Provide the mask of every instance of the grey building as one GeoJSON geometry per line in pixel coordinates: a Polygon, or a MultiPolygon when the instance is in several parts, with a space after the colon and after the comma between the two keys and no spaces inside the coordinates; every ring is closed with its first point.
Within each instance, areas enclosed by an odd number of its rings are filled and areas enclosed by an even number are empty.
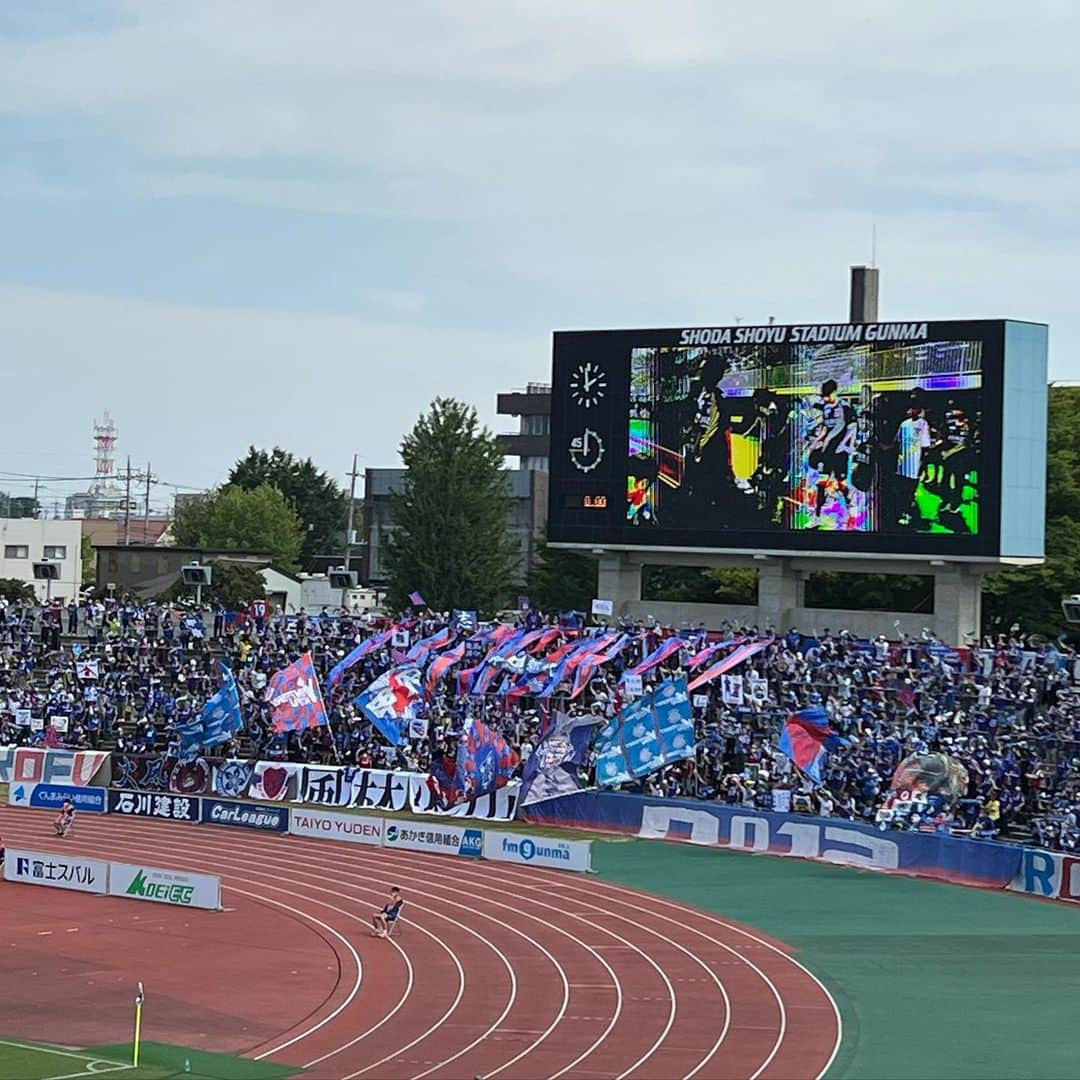
{"type": "Polygon", "coordinates": [[[258,569],[272,564],[272,556],[266,552],[231,551],[133,544],[129,545],[105,545],[96,548],[96,585],[99,591],[112,591],[116,595],[132,594],[148,599],[159,595],[169,589],[179,578],[182,566],[196,561],[208,564],[218,561],[249,564],[258,569]]]}
{"type": "MultiPolygon", "coordinates": [[[[517,541],[521,553],[519,567],[523,579],[535,556],[541,533],[546,523],[548,495],[548,475],[546,471],[520,469],[507,471],[513,503],[513,507],[509,529],[517,541]]],[[[392,526],[390,516],[390,493],[403,489],[405,469],[366,469],[365,474],[365,501],[364,520],[366,531],[367,583],[375,586],[386,583],[388,576],[385,564],[385,537],[392,526]]]]}
{"type": "Polygon", "coordinates": [[[497,395],[497,414],[507,416],[516,416],[519,420],[519,431],[515,433],[498,434],[497,438],[500,446],[507,456],[519,458],[520,469],[527,471],[547,471],[549,466],[550,436],[551,385],[530,382],[524,391],[514,391],[497,395]]]}

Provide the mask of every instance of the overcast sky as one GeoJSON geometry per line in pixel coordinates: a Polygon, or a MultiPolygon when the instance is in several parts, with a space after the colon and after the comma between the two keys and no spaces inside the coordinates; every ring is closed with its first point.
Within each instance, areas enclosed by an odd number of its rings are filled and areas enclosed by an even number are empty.
{"type": "MultiPolygon", "coordinates": [[[[120,430],[119,449],[170,482],[195,487],[218,483],[248,444],[287,446],[343,480],[355,450],[364,466],[394,466],[401,436],[436,393],[472,401],[496,431],[514,423],[494,416],[495,393],[549,378],[551,329],[846,320],[848,265],[869,261],[875,223],[884,318],[1016,317],[1051,323],[1052,375],[1080,378],[1077,249],[1080,238],[1079,8],[1069,2],[860,2],[533,0],[431,2],[6,0],[0,17],[0,471],[82,475],[92,470],[91,422],[108,407],[120,430]]],[[[86,485],[49,484],[46,499],[86,485]]]]}

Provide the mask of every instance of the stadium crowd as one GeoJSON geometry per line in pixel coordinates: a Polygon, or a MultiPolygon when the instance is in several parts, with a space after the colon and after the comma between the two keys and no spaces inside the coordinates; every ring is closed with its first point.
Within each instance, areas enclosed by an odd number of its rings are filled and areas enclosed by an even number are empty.
{"type": "MultiPolygon", "coordinates": [[[[1055,646],[1035,646],[1019,634],[1000,636],[968,651],[948,648],[930,638],[860,641],[845,632],[759,634],[755,628],[722,627],[713,636],[769,639],[769,644],[738,670],[743,677],[737,697],[719,679],[692,692],[698,733],[697,757],[652,774],[638,788],[659,796],[710,799],[762,808],[873,821],[899,762],[912,753],[944,751],[967,768],[968,787],[943,825],[976,837],[1012,838],[1029,830],[1043,847],[1080,851],[1080,696],[1074,682],[1074,655],[1055,646]],[[821,786],[811,784],[777,748],[777,734],[789,713],[815,704],[825,710],[833,729],[851,741],[830,755],[821,786]]],[[[304,613],[261,617],[129,600],[92,600],[48,609],[0,600],[0,745],[56,745],[175,757],[180,753],[175,728],[191,721],[218,687],[217,660],[224,660],[236,674],[246,730],[211,751],[216,756],[333,763],[428,772],[433,755],[450,748],[470,716],[480,715],[528,759],[538,740],[539,715],[544,708],[611,717],[622,704],[619,676],[674,631],[638,624],[614,628],[630,632],[627,646],[597,672],[581,695],[569,702],[564,689],[542,704],[526,696],[461,696],[455,678],[443,679],[426,705],[430,736],[390,747],[352,700],[395,661],[391,642],[356,663],[326,700],[331,725],[290,734],[274,734],[263,693],[273,673],[309,651],[323,687],[333,666],[374,629],[365,617],[304,613]]],[[[683,670],[688,654],[705,643],[705,630],[682,631],[688,647],[644,675],[645,688],[683,670]]],[[[446,625],[446,617],[425,612],[408,618],[414,641],[446,625]]],[[[546,624],[535,612],[526,614],[531,626],[546,624]]],[[[566,636],[598,631],[565,627],[566,636]]]]}

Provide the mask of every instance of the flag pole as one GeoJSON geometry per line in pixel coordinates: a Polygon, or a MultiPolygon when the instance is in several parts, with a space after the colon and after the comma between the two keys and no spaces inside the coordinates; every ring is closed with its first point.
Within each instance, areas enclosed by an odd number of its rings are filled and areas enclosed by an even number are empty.
{"type": "Polygon", "coordinates": [[[137,1069],[139,1065],[141,1042],[141,1030],[142,1010],[144,999],[143,983],[139,981],[137,994],[135,998],[135,1023],[133,1049],[133,1068],[137,1069]]]}

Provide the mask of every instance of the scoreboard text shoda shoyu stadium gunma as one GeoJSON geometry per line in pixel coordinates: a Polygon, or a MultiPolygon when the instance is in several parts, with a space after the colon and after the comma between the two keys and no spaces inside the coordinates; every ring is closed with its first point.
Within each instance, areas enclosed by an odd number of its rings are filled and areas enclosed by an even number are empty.
{"type": "Polygon", "coordinates": [[[999,320],[561,332],[554,334],[549,539],[558,544],[726,552],[881,554],[987,560],[1042,557],[1045,483],[1047,328],[1039,324],[999,320]]]}

